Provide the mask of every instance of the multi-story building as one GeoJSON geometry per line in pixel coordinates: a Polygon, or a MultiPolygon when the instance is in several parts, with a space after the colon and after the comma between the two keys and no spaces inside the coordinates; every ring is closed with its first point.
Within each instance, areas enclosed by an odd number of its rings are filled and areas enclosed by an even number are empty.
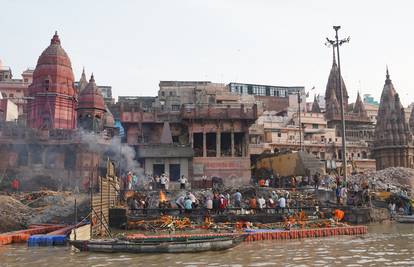
{"type": "Polygon", "coordinates": [[[22,79],[14,79],[11,68],[6,66],[2,66],[1,61],[0,62],[0,91],[3,99],[7,99],[17,105],[18,110],[18,114],[24,122],[25,118],[28,89],[29,86],[32,82],[33,74],[33,70],[29,69],[25,70],[22,74],[22,79]]]}
{"type": "Polygon", "coordinates": [[[161,81],[157,97],[153,99],[145,98],[138,98],[134,101],[130,99],[126,102],[120,97],[120,107],[121,121],[125,129],[127,143],[136,147],[140,159],[147,173],[159,175],[163,172],[169,173],[171,180],[176,181],[182,175],[189,176],[193,181],[200,180],[203,175],[222,178],[226,184],[239,183],[249,183],[251,174],[250,169],[249,144],[249,127],[257,118],[257,105],[250,101],[242,101],[242,97],[233,95],[225,91],[225,85],[206,82],[161,81]],[[149,105],[150,100],[154,101],[149,105]]]}
{"type": "Polygon", "coordinates": [[[306,99],[305,88],[302,86],[276,86],[253,84],[239,83],[231,82],[226,86],[227,90],[233,94],[240,95],[249,95],[254,96],[255,100],[261,102],[264,110],[271,111],[281,111],[286,110],[290,105],[288,104],[292,101],[288,99],[293,97],[297,101],[298,92],[301,98],[301,103],[303,103],[302,111],[305,107],[306,99]]]}
{"type": "MultiPolygon", "coordinates": [[[[20,88],[27,90],[28,101],[27,106],[28,116],[27,125],[14,122],[0,122],[0,172],[9,179],[17,178],[21,181],[22,189],[28,189],[32,190],[43,187],[88,190],[90,179],[95,180],[99,174],[100,166],[105,166],[106,159],[105,154],[109,151],[111,140],[114,134],[110,117],[105,111],[103,97],[92,76],[83,93],[78,96],[73,84],[74,78],[70,59],[62,47],[59,36],[55,33],[49,45],[39,57],[36,68],[33,73],[33,81],[28,80],[19,81],[20,88]]],[[[3,72],[1,82],[8,82],[12,74],[3,72]]],[[[0,110],[4,112],[4,106],[0,104],[0,110]]]]}

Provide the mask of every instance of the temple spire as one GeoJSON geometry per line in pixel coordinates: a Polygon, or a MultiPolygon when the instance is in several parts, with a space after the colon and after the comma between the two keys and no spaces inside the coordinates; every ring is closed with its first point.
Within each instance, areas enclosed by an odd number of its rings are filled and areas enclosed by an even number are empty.
{"type": "Polygon", "coordinates": [[[85,70],[84,66],[83,69],[80,80],[79,81],[78,89],[80,93],[83,89],[85,89],[88,83],[88,81],[86,77],[85,70]]]}
{"type": "Polygon", "coordinates": [[[56,44],[60,45],[61,44],[60,39],[56,30],[55,33],[51,40],[51,46],[52,44],[56,44]]]}
{"type": "Polygon", "coordinates": [[[333,67],[335,65],[336,66],[337,65],[336,61],[335,50],[335,46],[334,45],[332,46],[333,52],[333,67]]]}
{"type": "Polygon", "coordinates": [[[311,112],[314,113],[321,113],[321,110],[315,94],[314,96],[314,100],[312,106],[311,112]]]}
{"type": "Polygon", "coordinates": [[[386,66],[386,84],[392,83],[391,82],[389,73],[388,66],[386,66]]]}

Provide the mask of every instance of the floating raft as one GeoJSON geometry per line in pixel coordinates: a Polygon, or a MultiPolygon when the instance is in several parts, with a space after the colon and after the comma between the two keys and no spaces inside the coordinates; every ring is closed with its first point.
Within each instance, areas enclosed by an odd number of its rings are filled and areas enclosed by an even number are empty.
{"type": "Polygon", "coordinates": [[[360,235],[367,234],[368,230],[367,226],[349,226],[345,227],[320,228],[312,229],[285,230],[267,230],[263,229],[245,231],[249,234],[245,240],[246,241],[276,240],[293,239],[311,238],[322,237],[326,237],[342,235],[360,235]]]}
{"type": "Polygon", "coordinates": [[[0,245],[5,245],[15,243],[22,243],[27,242],[29,238],[31,235],[42,234],[48,233],[54,231],[61,229],[65,227],[65,225],[60,225],[42,224],[38,224],[36,225],[30,225],[27,230],[22,230],[4,233],[0,235],[0,245]]]}
{"type": "MultiPolygon", "coordinates": [[[[27,242],[28,246],[59,246],[66,245],[68,240],[68,235],[72,229],[76,228],[78,226],[72,225],[68,225],[70,226],[67,226],[46,234],[34,235],[30,236],[27,242]]],[[[84,225],[85,224],[80,224],[80,226],[84,225]]]]}
{"type": "MultiPolygon", "coordinates": [[[[344,227],[321,228],[309,229],[288,230],[268,229],[253,229],[245,230],[245,233],[248,235],[244,241],[252,241],[273,240],[296,239],[307,238],[326,237],[342,235],[361,235],[366,234],[368,230],[367,226],[348,226],[344,227]]],[[[163,239],[186,238],[202,238],[218,236],[226,236],[237,235],[237,233],[207,233],[205,234],[184,234],[162,235],[148,236],[141,234],[132,234],[125,237],[128,239],[163,239]]]]}

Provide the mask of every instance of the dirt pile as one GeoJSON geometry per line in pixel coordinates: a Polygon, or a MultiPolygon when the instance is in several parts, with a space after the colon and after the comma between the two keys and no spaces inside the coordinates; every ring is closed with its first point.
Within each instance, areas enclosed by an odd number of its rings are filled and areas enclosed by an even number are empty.
{"type": "Polygon", "coordinates": [[[75,198],[77,201],[79,217],[87,213],[89,206],[89,199],[88,195],[84,194],[73,194],[70,192],[54,192],[52,191],[42,196],[28,204],[35,211],[33,216],[30,220],[30,223],[69,223],[73,222],[74,206],[75,198]]]}
{"type": "Polygon", "coordinates": [[[29,221],[32,214],[32,209],[14,198],[13,196],[4,195],[0,195],[0,233],[22,229],[27,225],[29,221]]]}
{"type": "Polygon", "coordinates": [[[371,189],[380,191],[389,189],[390,191],[395,193],[413,195],[414,187],[414,169],[398,167],[391,167],[386,169],[378,171],[367,171],[366,173],[349,176],[349,180],[352,182],[361,183],[367,183],[370,185],[371,189]]]}
{"type": "Polygon", "coordinates": [[[80,219],[89,213],[89,196],[86,194],[79,194],[75,195],[70,192],[60,192],[44,190],[26,193],[21,193],[9,195],[0,195],[0,232],[7,232],[26,228],[29,224],[46,223],[64,223],[68,224],[73,222],[74,218],[74,203],[77,199],[79,220],[80,219]]]}

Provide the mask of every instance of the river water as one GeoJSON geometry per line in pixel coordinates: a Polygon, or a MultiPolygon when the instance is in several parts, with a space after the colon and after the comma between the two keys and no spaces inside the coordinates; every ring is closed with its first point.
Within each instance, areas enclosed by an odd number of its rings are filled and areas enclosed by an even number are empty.
{"type": "Polygon", "coordinates": [[[69,266],[191,266],[414,266],[414,224],[407,224],[388,223],[369,226],[369,234],[362,236],[344,236],[323,238],[296,240],[266,241],[260,242],[244,243],[237,247],[227,251],[219,252],[209,252],[194,254],[153,254],[149,255],[135,254],[111,254],[80,252],[76,252],[69,247],[40,247],[30,248],[25,245],[13,245],[0,247],[0,266],[17,266],[21,267],[54,266],[64,267],[69,266]]]}

